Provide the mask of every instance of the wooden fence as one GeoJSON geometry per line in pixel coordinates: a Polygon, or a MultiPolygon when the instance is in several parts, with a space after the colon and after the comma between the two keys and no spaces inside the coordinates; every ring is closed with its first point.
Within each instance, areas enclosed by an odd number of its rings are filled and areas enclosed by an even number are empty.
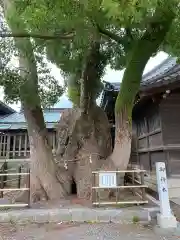
{"type": "MultiPolygon", "coordinates": [[[[94,206],[109,205],[117,205],[126,204],[124,205],[143,204],[148,203],[146,197],[145,190],[148,186],[144,184],[144,175],[146,171],[138,169],[132,169],[134,170],[116,171],[93,171],[92,174],[93,178],[92,185],[92,202],[94,206]],[[102,186],[100,183],[100,175],[106,174],[110,174],[114,173],[116,180],[116,184],[112,185],[110,184],[106,186],[102,186]],[[113,190],[115,193],[115,200],[111,201],[105,201],[100,198],[101,192],[103,190],[113,190]],[[121,193],[120,189],[127,189],[132,192],[135,200],[130,200],[126,199],[121,202],[119,197],[121,193]],[[127,181],[119,182],[122,180],[122,176],[126,175],[127,181]],[[138,195],[138,200],[136,199],[138,195]]],[[[0,202],[0,208],[9,208],[26,207],[30,206],[30,171],[29,167],[25,169],[22,167],[24,163],[29,163],[30,159],[5,159],[2,166],[0,169],[0,198],[3,198],[7,192],[9,193],[18,191],[21,192],[27,191],[28,193],[27,202],[23,203],[14,203],[6,204],[0,202]],[[21,181],[23,176],[28,176],[26,183],[26,186],[22,186],[21,181]],[[11,167],[11,163],[19,167],[12,168],[8,168],[9,163],[11,167]],[[16,185],[12,187],[9,183],[15,181],[16,185]],[[16,177],[16,179],[8,179],[8,177],[16,177]]],[[[0,160],[1,163],[4,160],[0,160]]]]}
{"type": "Polygon", "coordinates": [[[111,205],[130,204],[143,204],[148,203],[147,199],[146,198],[145,190],[148,186],[144,184],[144,175],[146,171],[138,169],[133,169],[135,170],[115,171],[93,171],[92,173],[93,177],[92,190],[92,201],[93,205],[97,206],[106,205],[111,205]],[[108,185],[104,187],[105,186],[100,186],[100,174],[102,175],[103,173],[107,174],[108,173],[115,173],[116,175],[116,184],[110,186],[111,184],[108,185]],[[119,199],[120,193],[119,189],[129,189],[132,193],[140,198],[140,200],[133,200],[127,201],[129,200],[121,201],[119,199]],[[100,191],[102,191],[103,190],[115,190],[115,201],[102,201],[100,197],[100,191]],[[126,176],[129,180],[125,183],[122,184],[122,182],[120,183],[119,179],[123,179],[121,177],[122,174],[126,174],[126,176]],[[139,179],[140,177],[140,181],[135,179],[137,179],[135,175],[138,175],[136,174],[140,174],[139,179]]]}
{"type": "MultiPolygon", "coordinates": [[[[29,162],[29,159],[6,159],[2,165],[0,171],[0,198],[6,197],[7,194],[14,192],[22,192],[26,191],[28,192],[27,197],[27,202],[25,203],[15,203],[17,202],[11,203],[0,203],[0,208],[11,208],[24,207],[28,207],[30,204],[30,168],[23,168],[23,163],[25,162],[29,162]],[[24,185],[22,188],[21,183],[22,177],[26,177],[24,176],[28,176],[27,179],[25,188],[24,185]],[[18,168],[10,168],[9,169],[8,164],[17,164],[18,168]],[[18,166],[17,162],[21,164],[18,166]],[[10,179],[7,178],[9,177],[10,179]]],[[[0,160],[2,164],[2,162],[4,160],[0,160]]]]}

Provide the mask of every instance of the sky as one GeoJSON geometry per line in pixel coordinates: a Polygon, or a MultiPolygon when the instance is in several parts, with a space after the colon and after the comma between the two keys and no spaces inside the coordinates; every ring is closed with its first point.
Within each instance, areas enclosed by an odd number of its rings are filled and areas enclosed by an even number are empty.
{"type": "MultiPolygon", "coordinates": [[[[123,76],[124,70],[120,71],[116,71],[107,66],[104,77],[103,78],[104,81],[113,82],[121,82],[123,76]]],[[[159,64],[169,56],[167,54],[163,52],[159,52],[155,57],[150,58],[145,68],[144,73],[146,73],[152,69],[159,64]]],[[[63,84],[63,78],[61,74],[59,69],[54,65],[50,63],[49,64],[49,65],[51,69],[51,74],[63,84]]],[[[18,104],[12,104],[8,106],[10,106],[13,108],[18,111],[20,109],[20,105],[18,104]]],[[[0,91],[0,100],[3,100],[3,92],[1,88],[0,91]]],[[[65,96],[63,96],[62,100],[64,103],[67,99],[67,97],[65,96]]]]}
{"type": "MultiPolygon", "coordinates": [[[[145,68],[144,73],[146,73],[150,71],[152,69],[159,64],[168,57],[168,53],[167,55],[166,53],[161,51],[162,52],[160,52],[154,57],[150,58],[145,68]]],[[[110,82],[120,82],[122,79],[124,71],[117,71],[113,70],[108,67],[107,68],[106,73],[103,80],[110,82]]]]}

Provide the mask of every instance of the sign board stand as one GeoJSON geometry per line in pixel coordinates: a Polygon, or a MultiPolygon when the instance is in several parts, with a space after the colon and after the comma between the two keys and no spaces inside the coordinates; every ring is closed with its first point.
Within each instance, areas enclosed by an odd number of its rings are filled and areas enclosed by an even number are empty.
{"type": "Polygon", "coordinates": [[[156,168],[157,184],[159,197],[160,205],[160,214],[157,215],[157,221],[158,225],[162,228],[176,228],[177,226],[177,221],[175,217],[172,213],[170,206],[168,190],[167,178],[166,174],[166,170],[165,163],[163,162],[157,162],[156,164],[156,168]]]}

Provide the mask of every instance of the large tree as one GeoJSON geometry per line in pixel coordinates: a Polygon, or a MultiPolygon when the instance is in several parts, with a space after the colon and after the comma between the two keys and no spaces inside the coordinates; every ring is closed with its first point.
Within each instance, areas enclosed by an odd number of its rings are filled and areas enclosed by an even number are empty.
{"type": "MultiPolygon", "coordinates": [[[[4,45],[4,48],[0,51],[11,51],[11,54],[16,54],[19,61],[19,65],[18,69],[8,67],[8,59],[4,58],[4,64],[1,69],[2,78],[1,79],[1,84],[4,88],[7,100],[20,100],[23,108],[28,127],[28,132],[30,144],[31,156],[31,190],[32,200],[39,200],[40,196],[49,199],[56,199],[61,197],[66,192],[62,184],[59,184],[60,180],[57,176],[57,170],[53,158],[52,149],[48,142],[48,135],[44,120],[42,108],[43,102],[40,100],[43,99],[46,105],[54,102],[62,94],[63,89],[56,80],[49,76],[46,68],[46,64],[43,64],[43,56],[37,52],[36,46],[34,44],[29,38],[16,38],[15,36],[11,43],[15,49],[7,45],[9,43],[3,41],[1,46],[4,45]]],[[[5,18],[12,34],[18,32],[26,32],[26,27],[23,20],[19,18],[17,8],[13,1],[7,0],[2,3],[5,18]]]]}
{"type": "MultiPolygon", "coordinates": [[[[90,192],[90,183],[91,169],[108,167],[126,169],[129,160],[131,145],[131,117],[133,104],[138,91],[143,71],[146,64],[152,54],[156,53],[161,45],[164,41],[174,19],[177,21],[178,16],[175,10],[177,0],[171,1],[158,0],[148,1],[114,1],[110,0],[98,1],[55,1],[51,2],[46,0],[33,1],[29,2],[16,0],[16,10],[20,15],[18,16],[24,27],[19,29],[15,28],[14,36],[25,37],[23,36],[32,37],[38,47],[38,51],[46,54],[47,58],[58,66],[62,71],[68,82],[68,88],[69,94],[76,108],[68,113],[62,116],[59,126],[59,145],[57,151],[60,163],[62,159],[66,164],[70,159],[71,163],[68,164],[68,176],[75,179],[78,182],[79,196],[88,196],[90,192]],[[115,146],[111,155],[110,149],[109,133],[107,119],[102,111],[95,105],[95,100],[99,93],[101,88],[100,83],[104,68],[108,63],[116,69],[126,68],[116,103],[115,109],[116,123],[116,129],[115,146]],[[38,35],[54,36],[55,40],[51,41],[47,41],[38,35]],[[56,38],[63,35],[68,36],[68,40],[62,37],[56,38]],[[107,145],[109,146],[106,152],[105,150],[107,145]],[[77,160],[76,165],[74,162],[75,158],[77,160]],[[100,158],[106,159],[102,162],[100,158]],[[74,172],[74,164],[76,167],[74,172]],[[83,164],[83,172],[81,168],[83,164]]],[[[46,157],[46,161],[52,157],[46,157]]],[[[22,46],[18,45],[19,50],[22,46]]]]}
{"type": "MultiPolygon", "coordinates": [[[[68,1],[55,2],[51,5],[48,1],[40,1],[41,5],[35,4],[26,9],[24,16],[34,14],[35,20],[38,12],[39,25],[34,25],[34,18],[28,19],[30,29],[35,31],[39,28],[44,30],[51,29],[52,32],[58,29],[68,33],[70,32],[74,33],[74,39],[70,42],[61,43],[63,47],[59,51],[55,51],[56,47],[52,42],[46,45],[47,50],[47,54],[50,60],[56,63],[61,69],[67,73],[74,73],[77,68],[76,64],[79,63],[79,54],[82,50],[85,57],[93,39],[100,35],[101,50],[107,58],[107,62],[116,69],[126,68],[116,106],[116,116],[118,112],[117,120],[120,119],[119,115],[123,115],[122,119],[127,125],[124,129],[129,128],[131,124],[131,113],[134,99],[139,87],[140,82],[144,68],[149,58],[156,53],[163,42],[171,26],[173,20],[175,17],[174,24],[178,21],[178,15],[175,9],[178,2],[174,1],[155,0],[151,1],[114,1],[110,0],[98,1],[90,1],[80,1],[76,2],[68,1]],[[50,20],[47,16],[48,9],[52,10],[54,14],[54,18],[50,20]],[[39,12],[42,7],[44,10],[39,17],[39,12]],[[47,23],[44,23],[45,15],[47,23]]],[[[119,159],[118,165],[125,161],[119,159]]],[[[122,133],[121,136],[130,135],[122,133]]],[[[81,74],[77,77],[82,78],[81,74]]],[[[124,142],[128,143],[126,138],[124,142]]],[[[81,55],[81,60],[84,59],[81,55]]]]}

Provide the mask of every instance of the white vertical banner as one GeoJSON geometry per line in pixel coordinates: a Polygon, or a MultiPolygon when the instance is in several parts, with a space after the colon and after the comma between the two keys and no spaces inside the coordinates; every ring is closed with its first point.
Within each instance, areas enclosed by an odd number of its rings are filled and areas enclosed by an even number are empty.
{"type": "Polygon", "coordinates": [[[164,162],[157,162],[156,165],[156,173],[157,181],[158,191],[160,203],[160,209],[161,215],[162,215],[166,217],[172,216],[170,205],[169,199],[168,188],[167,178],[166,171],[166,167],[164,162]]]}
{"type": "Polygon", "coordinates": [[[116,173],[114,172],[100,172],[99,175],[99,187],[106,188],[111,188],[115,187],[113,188],[117,187],[116,173]]]}

